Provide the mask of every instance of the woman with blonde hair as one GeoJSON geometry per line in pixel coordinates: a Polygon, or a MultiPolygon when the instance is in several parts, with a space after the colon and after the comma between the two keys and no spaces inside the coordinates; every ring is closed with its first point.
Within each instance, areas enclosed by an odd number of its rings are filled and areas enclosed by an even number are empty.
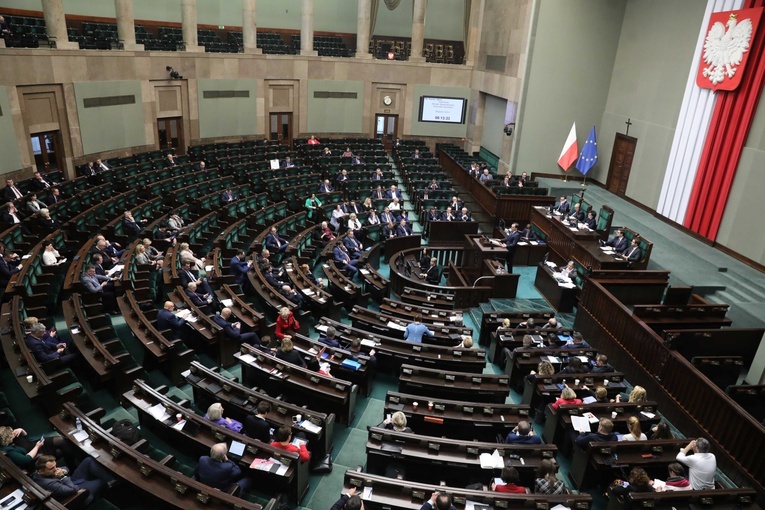
{"type": "Polygon", "coordinates": [[[374,210],[374,205],[373,205],[371,197],[367,197],[363,202],[362,205],[362,209],[366,212],[370,212],[374,210]]]}
{"type": "Polygon", "coordinates": [[[647,440],[647,436],[642,432],[639,420],[636,416],[630,416],[627,421],[627,425],[629,433],[621,436],[620,441],[643,441],[647,440]]]}
{"type": "Polygon", "coordinates": [[[197,258],[194,254],[190,248],[189,244],[184,242],[180,244],[179,249],[179,256],[182,263],[187,260],[191,261],[192,267],[198,271],[200,278],[206,276],[205,268],[205,264],[204,260],[197,258]]]}
{"type": "Polygon", "coordinates": [[[279,312],[276,322],[275,336],[280,340],[284,338],[286,334],[293,332],[298,333],[300,330],[300,325],[293,313],[288,307],[282,307],[279,312]]]}
{"type": "Polygon", "coordinates": [[[136,264],[141,265],[149,265],[156,269],[157,267],[157,262],[150,259],[146,252],[146,247],[142,244],[138,244],[135,249],[135,260],[136,264]]]}
{"type": "Polygon", "coordinates": [[[553,410],[557,410],[561,405],[578,405],[583,403],[582,399],[577,398],[576,392],[572,389],[566,385],[562,391],[561,395],[552,405],[553,410]]]}
{"type": "Polygon", "coordinates": [[[289,335],[285,335],[281,340],[280,346],[276,353],[276,357],[288,363],[305,368],[307,367],[306,361],[303,358],[299,351],[295,350],[292,341],[292,337],[289,335]]]}
{"type": "Polygon", "coordinates": [[[411,433],[413,432],[411,428],[407,426],[407,420],[405,415],[402,411],[397,411],[392,415],[390,420],[386,418],[382,423],[385,429],[393,430],[399,432],[411,433]]]}
{"type": "Polygon", "coordinates": [[[152,246],[152,242],[149,238],[145,238],[142,240],[142,244],[145,248],[145,252],[148,258],[156,263],[158,268],[162,268],[164,263],[163,256],[163,252],[158,251],[155,247],[152,246]]]}
{"type": "Polygon", "coordinates": [[[646,396],[647,394],[646,390],[641,386],[634,386],[633,390],[629,394],[623,393],[616,395],[616,402],[620,402],[626,399],[630,403],[642,403],[647,400],[646,396]]]}
{"type": "Polygon", "coordinates": [[[221,403],[213,403],[208,409],[205,418],[217,424],[235,432],[241,432],[242,428],[242,423],[230,418],[223,417],[223,407],[221,403]]]}

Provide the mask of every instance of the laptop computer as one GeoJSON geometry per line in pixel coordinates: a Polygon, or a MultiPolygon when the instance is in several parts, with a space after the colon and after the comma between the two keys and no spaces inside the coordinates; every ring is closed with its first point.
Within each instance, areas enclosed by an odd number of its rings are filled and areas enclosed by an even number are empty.
{"type": "Polygon", "coordinates": [[[201,427],[198,423],[190,420],[186,420],[186,422],[181,430],[191,436],[195,436],[199,431],[201,427]]]}
{"type": "Polygon", "coordinates": [[[228,452],[229,456],[233,457],[240,458],[244,455],[246,444],[235,440],[232,440],[228,452]]]}

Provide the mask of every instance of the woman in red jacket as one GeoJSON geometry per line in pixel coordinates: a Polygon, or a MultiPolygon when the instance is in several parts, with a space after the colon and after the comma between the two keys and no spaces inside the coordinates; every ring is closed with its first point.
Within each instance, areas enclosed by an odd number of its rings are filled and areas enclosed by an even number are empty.
{"type": "Polygon", "coordinates": [[[277,318],[276,323],[275,335],[277,339],[282,340],[284,336],[299,332],[300,328],[299,322],[295,318],[293,313],[286,307],[282,307],[277,318]]]}
{"type": "Polygon", "coordinates": [[[290,427],[286,426],[281,426],[274,432],[274,440],[269,444],[273,447],[286,451],[299,453],[299,460],[302,462],[306,462],[310,460],[311,456],[306,447],[306,443],[301,441],[299,446],[292,444],[292,433],[290,427]]]}
{"type": "Polygon", "coordinates": [[[574,390],[567,386],[562,390],[560,399],[559,397],[552,406],[553,410],[557,410],[560,405],[574,405],[581,404],[584,402],[582,400],[577,398],[576,393],[574,390]]]}
{"type": "Polygon", "coordinates": [[[506,467],[502,469],[500,477],[504,484],[499,484],[492,482],[491,487],[493,491],[507,493],[527,493],[526,487],[519,485],[520,479],[518,472],[514,467],[506,467]]]}

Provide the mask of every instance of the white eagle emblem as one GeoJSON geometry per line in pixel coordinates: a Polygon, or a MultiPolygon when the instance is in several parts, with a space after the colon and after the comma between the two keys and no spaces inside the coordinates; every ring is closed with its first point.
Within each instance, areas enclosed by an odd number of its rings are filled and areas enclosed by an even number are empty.
{"type": "Polygon", "coordinates": [[[744,19],[741,23],[737,23],[737,14],[731,14],[727,24],[728,30],[726,31],[725,26],[719,21],[714,24],[708,33],[705,41],[703,59],[710,67],[703,68],[702,75],[709,79],[714,86],[724,80],[726,76],[732,79],[736,70],[735,66],[740,65],[744,54],[749,48],[749,44],[753,31],[752,19],[744,19]]]}

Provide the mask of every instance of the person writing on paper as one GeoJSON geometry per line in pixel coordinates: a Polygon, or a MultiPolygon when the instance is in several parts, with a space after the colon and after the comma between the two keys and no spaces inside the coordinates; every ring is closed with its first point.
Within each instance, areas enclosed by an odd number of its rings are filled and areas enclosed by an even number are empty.
{"type": "Polygon", "coordinates": [[[194,473],[195,477],[201,482],[214,488],[223,491],[227,491],[232,484],[238,485],[241,492],[245,492],[251,487],[251,479],[243,476],[240,467],[227,457],[228,450],[226,443],[219,443],[213,445],[210,450],[210,455],[200,457],[199,461],[194,473]]]}
{"type": "Polygon", "coordinates": [[[422,343],[422,337],[425,335],[429,337],[433,337],[434,333],[430,331],[427,327],[421,323],[421,315],[417,314],[414,318],[414,322],[409,324],[404,331],[404,339],[410,342],[417,343],[422,343]]]}
{"type": "Polygon", "coordinates": [[[224,427],[235,432],[241,432],[243,426],[241,422],[230,418],[223,417],[223,406],[219,403],[215,403],[210,405],[207,411],[205,418],[213,422],[217,425],[224,427]]]}
{"type": "Polygon", "coordinates": [[[595,230],[597,223],[596,218],[597,214],[593,211],[589,211],[586,218],[583,223],[585,224],[587,228],[591,230],[595,230]]]}
{"type": "Polygon", "coordinates": [[[310,460],[311,456],[310,452],[307,450],[305,441],[299,441],[299,446],[292,443],[292,432],[289,426],[281,426],[274,432],[274,440],[270,444],[274,447],[286,451],[299,453],[299,460],[302,462],[306,462],[310,460]]]}
{"type": "Polygon", "coordinates": [[[427,501],[421,506],[420,510],[457,510],[451,503],[451,498],[447,495],[437,491],[432,493],[431,498],[427,501]]]}
{"type": "Polygon", "coordinates": [[[525,420],[521,420],[518,424],[506,437],[505,442],[511,444],[542,444],[543,442],[540,436],[535,435],[530,423],[525,420]]]}
{"type": "Polygon", "coordinates": [[[568,263],[565,267],[561,269],[560,273],[565,277],[569,278],[570,279],[574,276],[576,276],[576,271],[575,264],[573,260],[572,260],[568,262],[568,263]]]}
{"type": "Polygon", "coordinates": [[[491,487],[492,491],[503,493],[511,493],[524,494],[528,492],[527,488],[519,484],[520,482],[520,477],[515,467],[503,467],[500,477],[503,483],[501,484],[492,481],[491,487]]]}
{"type": "Polygon", "coordinates": [[[639,420],[636,416],[630,416],[627,421],[627,425],[629,432],[628,434],[625,434],[620,437],[620,441],[643,441],[647,440],[647,436],[642,432],[639,420]]]}

